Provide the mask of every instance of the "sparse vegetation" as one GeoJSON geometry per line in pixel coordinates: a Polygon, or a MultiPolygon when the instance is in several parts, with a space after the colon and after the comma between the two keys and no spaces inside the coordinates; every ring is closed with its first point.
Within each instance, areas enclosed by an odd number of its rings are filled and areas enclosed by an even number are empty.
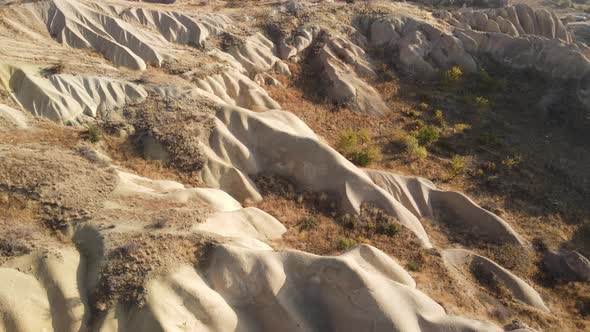
{"type": "Polygon", "coordinates": [[[99,142],[102,138],[102,132],[99,126],[95,124],[87,125],[87,129],[85,135],[87,140],[91,142],[91,143],[95,143],[99,142]]]}
{"type": "Polygon", "coordinates": [[[391,222],[386,222],[388,223],[379,223],[377,226],[377,233],[385,235],[392,237],[396,235],[401,229],[401,227],[399,224],[391,222]]]}
{"type": "Polygon", "coordinates": [[[512,170],[518,166],[521,163],[522,159],[520,156],[515,156],[513,157],[507,158],[503,160],[502,160],[501,164],[508,170],[512,170]]]}
{"type": "Polygon", "coordinates": [[[355,164],[362,167],[367,166],[373,162],[380,160],[381,156],[381,151],[378,146],[374,145],[372,142],[368,131],[362,129],[358,131],[350,130],[342,132],[336,145],[336,149],[341,153],[349,160],[355,164]]]}
{"type": "Polygon", "coordinates": [[[471,126],[467,124],[462,123],[458,123],[453,126],[454,131],[458,133],[462,133],[466,130],[471,129],[471,126]]]}
{"type": "Polygon", "coordinates": [[[454,66],[448,70],[443,72],[442,79],[443,86],[448,87],[446,88],[457,87],[463,80],[463,72],[460,67],[456,66],[454,66]]]}
{"type": "Polygon", "coordinates": [[[490,105],[490,101],[486,98],[482,96],[479,96],[471,94],[467,94],[464,98],[464,103],[470,108],[480,113],[481,113],[488,110],[490,105]]]}
{"type": "Polygon", "coordinates": [[[308,216],[303,219],[299,225],[299,229],[302,231],[308,231],[318,226],[319,224],[319,220],[317,217],[313,216],[308,216]]]}
{"type": "Polygon", "coordinates": [[[63,72],[65,68],[65,64],[63,61],[59,61],[58,63],[52,66],[45,68],[41,70],[41,75],[45,77],[49,77],[53,75],[61,74],[63,72]]]}
{"type": "Polygon", "coordinates": [[[358,243],[353,239],[344,237],[340,237],[337,241],[337,246],[338,250],[343,251],[345,251],[355,246],[358,243]]]}
{"type": "Polygon", "coordinates": [[[459,155],[454,155],[451,161],[450,170],[450,177],[453,178],[463,173],[464,172],[466,167],[465,158],[459,155]]]}
{"type": "Polygon", "coordinates": [[[440,137],[440,129],[434,126],[430,125],[424,127],[420,129],[414,134],[416,138],[418,141],[419,145],[427,147],[438,141],[440,137]]]}
{"type": "Polygon", "coordinates": [[[419,159],[425,159],[428,155],[426,148],[420,145],[416,137],[411,135],[407,135],[403,137],[403,142],[407,155],[412,158],[419,159]]]}
{"type": "Polygon", "coordinates": [[[415,272],[419,272],[422,268],[422,263],[417,260],[411,260],[406,264],[406,268],[410,271],[415,272]]]}

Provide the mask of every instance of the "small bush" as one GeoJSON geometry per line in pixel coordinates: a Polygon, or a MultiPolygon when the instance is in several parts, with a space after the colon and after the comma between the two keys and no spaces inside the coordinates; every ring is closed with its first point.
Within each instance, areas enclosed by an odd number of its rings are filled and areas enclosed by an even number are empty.
{"type": "Polygon", "coordinates": [[[58,63],[50,67],[42,69],[41,72],[42,76],[47,77],[49,77],[53,75],[61,74],[65,68],[65,65],[63,61],[59,61],[58,63]]]}
{"type": "Polygon", "coordinates": [[[495,173],[496,169],[496,165],[494,162],[488,161],[482,164],[481,168],[484,172],[489,174],[494,173],[495,173]]]}
{"type": "Polygon", "coordinates": [[[371,146],[362,149],[359,151],[354,152],[349,155],[349,160],[355,164],[355,165],[363,167],[367,166],[373,162],[381,159],[381,150],[377,147],[371,146]]]}
{"type": "Polygon", "coordinates": [[[162,229],[168,226],[168,219],[164,217],[159,217],[152,223],[151,228],[156,229],[162,229]]]}
{"type": "Polygon", "coordinates": [[[458,85],[463,79],[463,73],[460,67],[456,66],[454,66],[448,70],[443,73],[442,80],[443,85],[447,87],[453,87],[458,85]]]}
{"type": "Polygon", "coordinates": [[[365,167],[372,163],[381,159],[381,151],[379,147],[373,145],[369,134],[366,130],[362,129],[358,131],[348,130],[341,133],[338,141],[336,144],[336,149],[341,153],[349,160],[358,166],[365,167]]]}
{"type": "Polygon", "coordinates": [[[451,171],[451,176],[454,177],[464,172],[466,167],[465,158],[461,156],[457,155],[454,155],[451,161],[450,173],[451,171]]]}
{"type": "Polygon", "coordinates": [[[477,96],[469,94],[464,97],[464,101],[467,106],[477,111],[478,112],[482,112],[488,110],[490,102],[487,98],[481,96],[477,96]]]}
{"type": "Polygon", "coordinates": [[[307,231],[312,229],[316,227],[319,225],[319,221],[317,217],[313,216],[309,216],[305,218],[302,221],[299,225],[300,232],[301,231],[307,231]]]}
{"type": "Polygon", "coordinates": [[[353,247],[357,244],[355,240],[353,239],[348,238],[344,237],[339,237],[341,238],[338,238],[337,246],[338,250],[344,251],[349,249],[349,248],[353,247]]]}
{"type": "Polygon", "coordinates": [[[401,230],[401,226],[398,224],[390,222],[386,223],[382,223],[377,225],[377,233],[385,235],[391,237],[395,236],[401,230]]]}
{"type": "Polygon", "coordinates": [[[416,272],[421,270],[422,268],[422,263],[416,260],[412,260],[407,263],[406,268],[411,271],[416,272]]]}
{"type": "Polygon", "coordinates": [[[420,145],[416,137],[409,135],[408,135],[403,138],[403,143],[405,147],[406,152],[410,157],[418,159],[425,159],[428,155],[428,153],[425,147],[421,146],[420,145]]]}
{"type": "Polygon", "coordinates": [[[421,112],[418,111],[414,109],[408,109],[404,114],[411,118],[417,118],[421,116],[421,112]]]}
{"type": "Polygon", "coordinates": [[[440,137],[440,131],[437,127],[431,126],[425,126],[419,130],[415,133],[415,137],[417,138],[419,145],[424,146],[429,146],[438,141],[440,137]]]}
{"type": "Polygon", "coordinates": [[[460,124],[455,124],[453,128],[455,132],[459,133],[463,133],[466,130],[470,129],[471,127],[470,125],[462,123],[458,123],[460,124]]]}
{"type": "Polygon", "coordinates": [[[522,158],[519,156],[515,156],[515,157],[504,159],[501,163],[506,169],[511,170],[518,166],[522,161],[522,158]]]}
{"type": "Polygon", "coordinates": [[[414,124],[414,128],[415,130],[419,130],[424,127],[425,127],[425,123],[421,120],[417,120],[414,124]]]}
{"type": "Polygon", "coordinates": [[[441,126],[446,127],[447,125],[446,121],[443,114],[442,110],[436,110],[435,113],[435,118],[437,121],[441,126]]]}
{"type": "Polygon", "coordinates": [[[428,110],[429,106],[427,103],[423,102],[422,101],[419,105],[418,103],[418,107],[421,111],[425,111],[428,110]]]}
{"type": "Polygon", "coordinates": [[[497,79],[491,76],[485,69],[481,69],[479,72],[477,81],[478,85],[478,89],[487,92],[499,92],[505,90],[507,84],[506,80],[502,79],[497,79]]]}
{"type": "Polygon", "coordinates": [[[102,133],[100,129],[97,125],[93,124],[92,124],[87,127],[86,135],[86,139],[92,143],[96,143],[100,141],[102,137],[102,133]]]}

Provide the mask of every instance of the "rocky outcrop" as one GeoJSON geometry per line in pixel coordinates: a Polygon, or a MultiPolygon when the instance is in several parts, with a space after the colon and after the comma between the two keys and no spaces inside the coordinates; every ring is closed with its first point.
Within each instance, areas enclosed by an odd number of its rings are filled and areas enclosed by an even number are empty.
{"type": "Polygon", "coordinates": [[[317,50],[308,56],[314,72],[321,80],[317,83],[325,96],[332,102],[340,106],[344,106],[356,112],[375,114],[382,114],[388,109],[380,95],[366,80],[376,80],[377,76],[373,67],[368,60],[364,50],[350,41],[341,37],[323,35],[317,46],[317,50]]]}
{"type": "MultiPolygon", "coordinates": [[[[188,329],[230,331],[239,328],[258,330],[322,330],[357,331],[372,327],[382,331],[400,328],[406,331],[437,331],[450,328],[457,331],[503,331],[494,325],[447,314],[443,307],[417,289],[415,280],[394,260],[374,247],[360,244],[339,256],[324,257],[293,250],[274,250],[264,242],[279,239],[286,229],[274,218],[255,208],[245,208],[223,191],[209,188],[187,188],[178,182],[149,179],[118,170],[109,165],[106,158],[100,164],[69,156],[76,162],[77,171],[91,170],[111,174],[110,187],[94,191],[93,209],[84,221],[74,224],[73,239],[78,247],[56,247],[46,251],[39,249],[11,260],[0,267],[0,305],[3,315],[0,328],[17,331],[55,330],[60,331],[94,330],[111,331],[157,331],[182,326],[188,329]],[[125,296],[137,296],[140,292],[143,306],[130,304],[125,296]],[[193,256],[196,249],[199,260],[191,264],[183,260],[184,255],[193,256]],[[39,310],[48,314],[29,318],[31,310],[39,310]],[[116,257],[113,253],[127,257],[119,267],[116,257]],[[126,277],[130,271],[142,272],[126,277]],[[206,249],[200,244],[208,240],[206,249]],[[130,294],[127,287],[136,287],[130,294]],[[173,241],[183,241],[180,247],[173,241]]],[[[52,158],[54,164],[39,165],[23,162],[21,167],[8,167],[13,171],[27,171],[40,166],[52,171],[68,155],[55,150],[34,158],[52,158]]],[[[39,191],[38,184],[47,181],[48,177],[32,176],[21,187],[39,191]]],[[[66,177],[59,182],[73,187],[80,184],[66,177]]],[[[66,201],[79,198],[71,190],[66,201]]],[[[41,187],[51,190],[57,186],[47,183],[41,187]]],[[[2,177],[1,181],[12,181],[12,177],[2,177]]]]}
{"type": "Polygon", "coordinates": [[[255,33],[254,35],[243,38],[225,33],[222,37],[224,41],[222,46],[223,50],[233,56],[243,67],[246,71],[252,75],[260,72],[264,72],[273,69],[281,74],[290,75],[290,71],[287,65],[278,58],[275,44],[261,33],[255,33]]]}
{"type": "Polygon", "coordinates": [[[543,261],[543,265],[546,271],[555,279],[563,281],[590,281],[590,261],[585,257],[576,251],[569,251],[563,250],[553,251],[549,250],[544,254],[543,261]]]}
{"type": "Polygon", "coordinates": [[[433,183],[425,179],[413,177],[409,177],[381,171],[368,169],[364,170],[377,185],[384,189],[418,218],[428,218],[440,223],[446,223],[456,235],[461,233],[472,240],[476,239],[480,242],[484,242],[500,244],[512,244],[525,245],[525,243],[506,221],[479,206],[462,193],[437,189],[433,183]]]}
{"type": "Polygon", "coordinates": [[[26,117],[22,112],[3,104],[0,104],[0,129],[12,128],[23,129],[28,127],[26,117]]]}
{"type": "Polygon", "coordinates": [[[174,56],[170,53],[167,41],[176,43],[201,45],[208,36],[217,32],[227,24],[227,18],[220,15],[208,16],[197,18],[182,13],[165,11],[158,11],[136,8],[125,10],[118,14],[122,9],[106,4],[99,5],[95,3],[91,5],[84,2],[76,1],[52,0],[48,9],[43,15],[46,19],[47,28],[50,34],[63,44],[75,48],[89,48],[94,49],[117,66],[138,70],[145,70],[147,65],[161,66],[164,60],[174,56]],[[150,29],[141,28],[142,25],[150,29]]]}
{"type": "Polygon", "coordinates": [[[39,69],[31,66],[23,66],[19,67],[6,64],[0,64],[0,84],[13,93],[14,99],[26,110],[37,116],[45,117],[56,122],[67,124],[76,124],[92,118],[96,118],[100,112],[117,109],[130,102],[137,102],[145,100],[147,93],[143,88],[135,84],[114,79],[88,76],[75,76],[62,74],[49,76],[45,78],[38,74],[39,69]]]}
{"type": "Polygon", "coordinates": [[[520,4],[513,6],[509,6],[501,8],[475,11],[471,10],[458,11],[453,13],[447,12],[440,12],[436,15],[452,25],[459,28],[467,28],[479,31],[488,32],[503,33],[514,37],[532,35],[553,39],[558,39],[566,43],[573,43],[575,39],[573,35],[557,16],[555,12],[544,9],[534,9],[525,4],[520,4]]]}
{"type": "Polygon", "coordinates": [[[262,111],[272,109],[281,109],[280,105],[268,95],[266,91],[248,77],[233,69],[223,70],[219,73],[199,78],[192,78],[188,75],[184,76],[191,80],[198,88],[214,95],[218,97],[228,104],[237,106],[249,109],[262,111]]]}
{"type": "Polygon", "coordinates": [[[515,300],[519,301],[543,311],[549,311],[539,294],[529,285],[506,269],[500,266],[494,262],[484,257],[462,249],[448,249],[443,251],[443,256],[444,260],[456,268],[464,270],[466,272],[474,273],[477,281],[489,287],[497,287],[493,283],[498,283],[509,291],[515,300]]]}
{"type": "Polygon", "coordinates": [[[392,57],[387,60],[397,64],[400,68],[409,74],[424,78],[432,78],[441,70],[447,69],[453,66],[458,66],[467,72],[474,72],[477,68],[475,59],[466,51],[462,42],[456,36],[440,27],[416,17],[406,16],[400,14],[374,18],[370,16],[356,18],[356,25],[374,47],[383,48],[387,50],[385,54],[392,57]]]}
{"type": "MultiPolygon", "coordinates": [[[[531,69],[539,72],[552,79],[577,82],[577,94],[581,103],[590,108],[590,61],[587,56],[588,48],[581,44],[571,43],[571,38],[565,35],[561,25],[554,23],[555,28],[549,28],[545,25],[539,25],[538,19],[533,20],[530,13],[523,16],[520,26],[515,26],[516,32],[503,31],[496,21],[488,23],[489,17],[482,12],[475,12],[471,23],[480,27],[485,27],[484,32],[471,29],[468,24],[454,24],[458,27],[442,26],[435,22],[428,22],[410,15],[402,16],[396,14],[378,18],[367,16],[357,18],[356,24],[373,46],[384,48],[386,56],[392,56],[392,61],[409,74],[423,78],[435,78],[441,70],[445,70],[452,66],[459,66],[465,72],[474,72],[477,68],[477,58],[490,57],[500,63],[515,69],[531,69]],[[528,34],[524,31],[535,32],[535,34],[528,34]],[[523,29],[522,33],[518,31],[519,27],[523,29]],[[541,37],[546,35],[554,38],[541,37]]],[[[528,12],[528,7],[513,7],[523,12],[528,12]]],[[[452,21],[452,17],[447,14],[447,19],[452,21]]],[[[508,19],[497,19],[502,22],[508,19]]],[[[515,22],[521,19],[513,18],[515,22]]],[[[517,13],[516,9],[511,13],[517,13]]]]}

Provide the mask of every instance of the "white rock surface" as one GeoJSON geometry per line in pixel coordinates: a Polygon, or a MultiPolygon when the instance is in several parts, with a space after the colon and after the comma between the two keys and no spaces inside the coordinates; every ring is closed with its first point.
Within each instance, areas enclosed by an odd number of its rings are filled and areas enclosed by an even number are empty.
{"type": "Polygon", "coordinates": [[[35,115],[47,118],[56,122],[67,124],[77,124],[86,117],[96,118],[98,113],[119,108],[130,102],[139,102],[145,100],[147,93],[141,86],[120,80],[102,77],[82,76],[75,76],[63,74],[52,75],[47,78],[42,77],[39,73],[39,68],[32,66],[22,65],[18,66],[6,64],[0,64],[0,84],[9,91],[12,91],[12,96],[24,109],[35,115]]]}
{"type": "Polygon", "coordinates": [[[26,118],[24,114],[20,111],[3,104],[0,104],[0,124],[7,123],[9,126],[20,129],[23,129],[28,127],[26,118]]]}

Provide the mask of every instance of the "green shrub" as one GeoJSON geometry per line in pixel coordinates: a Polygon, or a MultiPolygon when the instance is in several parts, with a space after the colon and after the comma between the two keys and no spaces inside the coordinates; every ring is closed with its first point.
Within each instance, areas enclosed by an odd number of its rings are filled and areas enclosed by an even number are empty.
{"type": "Polygon", "coordinates": [[[398,224],[390,222],[386,223],[382,223],[377,225],[377,233],[389,236],[389,237],[393,237],[394,236],[401,230],[401,226],[398,224]]]}
{"type": "Polygon", "coordinates": [[[421,270],[422,269],[422,265],[421,262],[414,260],[412,260],[407,263],[406,268],[411,271],[416,272],[421,270]]]}
{"type": "Polygon", "coordinates": [[[307,231],[312,229],[316,227],[319,225],[319,221],[317,217],[313,216],[309,216],[305,218],[304,218],[299,225],[299,229],[302,231],[307,231]]]}
{"type": "Polygon", "coordinates": [[[428,110],[429,106],[427,103],[423,102],[422,101],[419,105],[418,103],[418,107],[421,111],[425,111],[428,110]]]}
{"type": "Polygon", "coordinates": [[[408,117],[415,118],[417,118],[421,116],[421,112],[414,109],[410,109],[405,112],[405,113],[408,117]]]}
{"type": "Polygon", "coordinates": [[[408,135],[403,138],[403,142],[405,149],[406,152],[410,157],[418,159],[425,159],[428,155],[428,153],[425,147],[421,146],[420,145],[416,137],[415,137],[411,135],[408,135]]]}
{"type": "Polygon", "coordinates": [[[459,124],[455,124],[453,128],[455,132],[459,133],[463,133],[466,130],[471,128],[471,126],[463,123],[457,123],[459,124]]]}
{"type": "Polygon", "coordinates": [[[447,123],[444,117],[443,112],[442,110],[436,110],[435,113],[435,118],[442,127],[445,128],[447,127],[447,123]]]}
{"type": "Polygon", "coordinates": [[[466,167],[465,158],[461,156],[457,155],[454,155],[451,161],[451,165],[450,170],[453,177],[463,173],[466,167]]]}
{"type": "Polygon", "coordinates": [[[86,137],[86,139],[92,143],[96,143],[100,141],[102,137],[102,133],[100,129],[97,125],[93,124],[87,126],[86,137]]]}
{"type": "Polygon", "coordinates": [[[338,250],[344,251],[349,249],[349,248],[353,247],[357,244],[355,240],[353,239],[348,238],[344,237],[339,237],[337,241],[337,246],[338,250]]]}
{"type": "Polygon", "coordinates": [[[491,76],[485,69],[481,69],[478,74],[477,82],[478,86],[478,89],[487,92],[497,92],[505,90],[507,84],[506,80],[502,79],[497,79],[491,76]]]}
{"type": "Polygon", "coordinates": [[[522,158],[519,156],[515,156],[515,157],[503,159],[502,162],[501,162],[503,166],[509,170],[511,170],[517,166],[522,162],[522,158]]]}
{"type": "Polygon", "coordinates": [[[340,133],[339,139],[336,144],[336,149],[345,154],[351,152],[349,151],[353,151],[358,144],[358,137],[355,131],[351,130],[347,130],[340,133]]]}
{"type": "Polygon", "coordinates": [[[382,159],[381,150],[377,147],[373,146],[369,146],[361,149],[352,153],[348,155],[349,160],[355,164],[355,165],[363,167],[367,166],[373,162],[382,159]]]}
{"type": "Polygon", "coordinates": [[[470,94],[469,94],[464,97],[464,100],[465,104],[471,108],[475,109],[476,111],[481,112],[488,110],[490,102],[487,98],[481,96],[477,96],[470,94]]]}
{"type": "Polygon", "coordinates": [[[417,138],[419,145],[424,146],[429,146],[438,141],[440,137],[440,131],[437,127],[433,126],[429,125],[431,126],[426,126],[422,128],[415,133],[415,137],[417,138]]]}
{"type": "Polygon", "coordinates": [[[456,66],[455,66],[444,72],[443,73],[442,78],[442,82],[446,87],[450,87],[457,86],[463,79],[463,73],[460,67],[456,66]]]}
{"type": "Polygon", "coordinates": [[[358,166],[365,167],[372,163],[381,159],[381,151],[379,147],[373,145],[368,131],[362,129],[358,131],[348,130],[341,133],[338,141],[336,144],[336,149],[341,153],[349,160],[358,166]]]}
{"type": "Polygon", "coordinates": [[[414,124],[414,129],[417,130],[418,130],[424,127],[425,125],[425,123],[421,120],[417,120],[414,124]]]}

